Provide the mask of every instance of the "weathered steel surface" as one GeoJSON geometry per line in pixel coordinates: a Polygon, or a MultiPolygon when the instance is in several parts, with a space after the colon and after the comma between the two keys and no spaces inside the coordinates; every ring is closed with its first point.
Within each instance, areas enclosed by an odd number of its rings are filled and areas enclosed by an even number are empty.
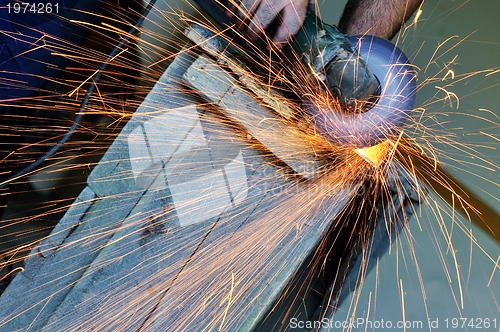
{"type": "Polygon", "coordinates": [[[244,51],[236,48],[225,40],[224,37],[206,29],[198,25],[192,25],[186,32],[186,36],[206,53],[216,59],[218,63],[228,67],[231,72],[237,77],[240,82],[260,99],[265,105],[285,118],[290,119],[296,117],[295,111],[290,101],[277,92],[273,87],[264,85],[256,79],[255,75],[249,75],[251,72],[247,66],[240,60],[237,57],[231,56],[230,52],[237,54],[244,51]]]}
{"type": "Polygon", "coordinates": [[[236,124],[241,126],[252,136],[262,143],[263,147],[269,150],[277,157],[288,164],[295,172],[308,179],[316,178],[326,161],[321,156],[319,149],[315,149],[314,143],[309,140],[306,134],[290,124],[285,122],[268,109],[263,106],[248,93],[238,86],[237,81],[217,64],[207,57],[202,55],[187,69],[184,78],[197,91],[211,101],[220,106],[222,112],[236,124]]]}
{"type": "Polygon", "coordinates": [[[7,331],[25,330],[38,331],[62,302],[64,302],[76,282],[82,278],[88,266],[92,264],[99,252],[100,248],[106,244],[115,228],[119,226],[121,220],[133,204],[135,197],[114,197],[98,200],[92,192],[85,189],[72,207],[61,221],[60,227],[56,228],[49,238],[33,251],[25,262],[25,270],[17,275],[4,293],[0,299],[0,329],[7,331]],[[114,208],[120,206],[119,211],[114,208]]]}

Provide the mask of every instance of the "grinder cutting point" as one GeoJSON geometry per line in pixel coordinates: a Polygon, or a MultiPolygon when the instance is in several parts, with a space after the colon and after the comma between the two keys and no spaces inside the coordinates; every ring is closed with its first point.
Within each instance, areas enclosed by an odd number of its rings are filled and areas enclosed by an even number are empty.
{"type": "MultiPolygon", "coordinates": [[[[391,146],[386,140],[402,127],[412,108],[415,97],[416,85],[415,72],[402,52],[391,43],[381,38],[369,36],[347,38],[334,27],[324,24],[313,13],[308,13],[302,29],[291,43],[294,53],[302,56],[302,62],[310,72],[310,80],[316,80],[320,93],[334,95],[344,107],[335,107],[319,102],[327,99],[302,96],[304,113],[316,133],[334,146],[351,148],[374,166],[382,163],[391,146]]],[[[231,43],[222,37],[199,26],[194,26],[185,33],[191,40],[216,61],[212,64],[208,58],[197,60],[184,76],[184,80],[202,95],[219,106],[225,115],[243,127],[264,146],[298,173],[310,179],[324,164],[316,148],[305,142],[299,142],[301,136],[289,121],[279,121],[290,118],[294,109],[279,101],[285,100],[283,96],[274,96],[275,92],[259,82],[241,59],[245,59],[245,49],[238,48],[231,38],[231,43]],[[204,77],[200,76],[203,72],[210,73],[204,77]],[[243,86],[247,92],[238,91],[243,86]],[[239,109],[238,105],[245,105],[244,109],[239,109]],[[224,86],[223,81],[230,85],[224,86]]],[[[221,13],[217,6],[208,6],[209,2],[199,1],[200,7],[208,12],[220,25],[225,12],[221,13]]],[[[224,23],[225,29],[230,24],[224,23]]]]}

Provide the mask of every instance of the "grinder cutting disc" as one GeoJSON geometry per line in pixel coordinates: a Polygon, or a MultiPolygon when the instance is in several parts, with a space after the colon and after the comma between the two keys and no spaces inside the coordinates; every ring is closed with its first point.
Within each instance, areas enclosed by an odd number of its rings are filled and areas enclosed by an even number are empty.
{"type": "Polygon", "coordinates": [[[357,46],[360,56],[364,59],[375,76],[380,83],[380,87],[373,107],[366,112],[358,113],[333,110],[327,105],[319,105],[310,99],[305,99],[304,104],[306,112],[318,134],[337,146],[356,148],[362,148],[376,145],[396,133],[404,124],[414,104],[416,89],[416,74],[409,61],[401,50],[385,39],[374,36],[354,36],[349,39],[357,46]]]}

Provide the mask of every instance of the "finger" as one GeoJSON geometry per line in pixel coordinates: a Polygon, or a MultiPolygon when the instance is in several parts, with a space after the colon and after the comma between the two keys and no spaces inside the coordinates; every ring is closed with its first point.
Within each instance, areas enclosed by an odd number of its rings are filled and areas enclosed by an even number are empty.
{"type": "Polygon", "coordinates": [[[259,8],[262,1],[263,0],[242,0],[239,6],[238,7],[238,15],[243,19],[250,19],[258,8],[259,8]]]}
{"type": "Polygon", "coordinates": [[[317,5],[317,1],[319,0],[309,0],[308,2],[308,6],[307,8],[309,11],[314,13],[316,11],[317,5]]]}
{"type": "Polygon", "coordinates": [[[239,6],[239,0],[229,0],[227,6],[226,10],[226,14],[231,18],[235,15],[237,11],[237,7],[239,6]]]}
{"type": "Polygon", "coordinates": [[[273,41],[277,47],[281,47],[295,35],[300,29],[306,16],[307,6],[294,6],[293,4],[289,4],[284,7],[281,13],[281,23],[278,28],[274,36],[273,41]]]}
{"type": "MultiPolygon", "coordinates": [[[[250,23],[248,27],[248,32],[254,35],[258,35],[259,33],[263,33],[266,28],[273,22],[278,14],[281,10],[286,4],[281,3],[276,3],[271,6],[265,5],[261,5],[256,12],[250,23]]],[[[286,0],[284,1],[290,1],[286,0]]]]}

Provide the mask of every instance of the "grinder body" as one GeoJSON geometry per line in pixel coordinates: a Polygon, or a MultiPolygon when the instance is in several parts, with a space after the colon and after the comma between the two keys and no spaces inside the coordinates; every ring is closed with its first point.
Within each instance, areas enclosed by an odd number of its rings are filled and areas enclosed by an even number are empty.
{"type": "Polygon", "coordinates": [[[313,79],[320,81],[325,93],[330,93],[340,101],[345,107],[355,107],[358,101],[369,100],[378,91],[379,83],[362,56],[360,57],[357,50],[349,38],[343,34],[334,26],[326,24],[309,10],[304,21],[302,27],[289,44],[294,54],[299,56],[304,64],[311,72],[313,79]]]}

